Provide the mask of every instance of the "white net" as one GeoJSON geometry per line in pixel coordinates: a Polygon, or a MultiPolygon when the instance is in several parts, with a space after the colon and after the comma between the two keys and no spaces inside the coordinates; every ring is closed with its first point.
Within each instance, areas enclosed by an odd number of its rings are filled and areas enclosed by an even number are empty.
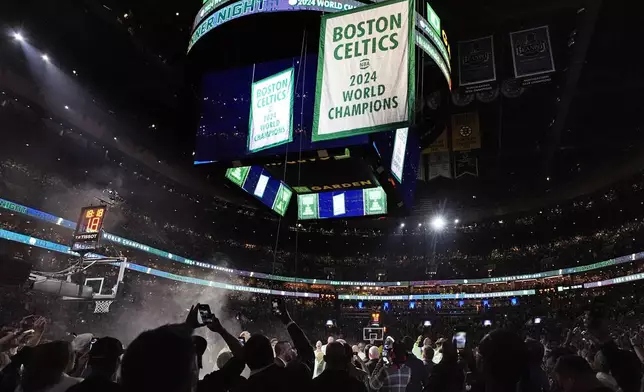
{"type": "Polygon", "coordinates": [[[110,307],[113,302],[112,300],[99,300],[95,302],[95,306],[94,313],[108,313],[110,309],[110,307]]]}

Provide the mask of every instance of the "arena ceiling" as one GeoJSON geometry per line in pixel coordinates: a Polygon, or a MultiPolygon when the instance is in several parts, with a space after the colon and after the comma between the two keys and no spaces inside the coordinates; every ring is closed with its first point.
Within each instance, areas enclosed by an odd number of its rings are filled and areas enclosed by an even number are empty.
{"type": "MultiPolygon", "coordinates": [[[[443,209],[457,210],[476,219],[531,208],[595,189],[616,179],[642,169],[642,137],[639,113],[644,79],[634,63],[622,60],[637,46],[635,16],[623,15],[624,1],[612,2],[598,0],[528,1],[491,0],[487,1],[438,0],[432,3],[448,28],[451,42],[483,35],[507,36],[510,31],[547,24],[551,29],[557,72],[551,83],[526,90],[518,99],[502,98],[478,106],[484,145],[479,161],[479,175],[456,180],[438,179],[419,185],[416,214],[426,214],[443,209]]],[[[192,76],[189,61],[185,54],[193,20],[202,3],[198,0],[185,1],[117,0],[44,3],[28,0],[19,2],[4,2],[0,9],[6,31],[18,28],[38,47],[51,53],[61,67],[77,70],[84,86],[107,104],[108,112],[137,129],[122,136],[153,152],[159,160],[200,178],[204,187],[227,198],[233,197],[221,188],[221,181],[191,167],[199,89],[192,76]]],[[[509,53],[500,61],[508,64],[509,53]]],[[[243,18],[233,22],[243,25],[243,18]]]]}

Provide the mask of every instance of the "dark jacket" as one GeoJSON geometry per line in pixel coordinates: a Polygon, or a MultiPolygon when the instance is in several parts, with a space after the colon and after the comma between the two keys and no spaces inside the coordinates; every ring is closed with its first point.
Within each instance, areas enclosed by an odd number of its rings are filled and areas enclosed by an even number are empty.
{"type": "Polygon", "coordinates": [[[443,392],[458,392],[462,391],[465,377],[462,369],[455,360],[449,361],[444,358],[441,362],[437,364],[433,367],[431,376],[429,378],[428,382],[423,391],[426,392],[434,392],[438,391],[443,392]]]}
{"type": "Polygon", "coordinates": [[[348,371],[327,369],[323,373],[314,379],[311,383],[310,392],[367,392],[366,385],[350,375],[348,371]]]}
{"type": "Polygon", "coordinates": [[[642,375],[642,364],[635,353],[628,351],[619,349],[613,340],[602,345],[600,349],[607,361],[612,375],[615,379],[623,392],[639,392],[642,375]]]}
{"type": "Polygon", "coordinates": [[[119,392],[123,389],[116,383],[104,377],[91,375],[86,378],[82,382],[71,387],[66,392],[119,392]]]}
{"type": "Polygon", "coordinates": [[[378,363],[378,359],[369,359],[371,360],[367,361],[365,365],[369,374],[373,374],[374,369],[375,371],[376,366],[378,363]]]}
{"type": "Polygon", "coordinates": [[[245,386],[246,380],[240,376],[245,367],[245,364],[240,358],[232,357],[221,369],[212,372],[206,375],[197,385],[197,392],[224,392],[230,390],[237,390],[241,389],[245,386]]]}
{"type": "Polygon", "coordinates": [[[269,367],[250,376],[244,390],[248,392],[294,392],[298,389],[295,389],[289,379],[287,368],[282,368],[272,363],[269,367]]]}
{"type": "Polygon", "coordinates": [[[408,366],[412,370],[411,379],[406,388],[406,392],[421,392],[428,381],[429,375],[425,366],[423,362],[414,355],[409,353],[404,365],[408,366]]]}

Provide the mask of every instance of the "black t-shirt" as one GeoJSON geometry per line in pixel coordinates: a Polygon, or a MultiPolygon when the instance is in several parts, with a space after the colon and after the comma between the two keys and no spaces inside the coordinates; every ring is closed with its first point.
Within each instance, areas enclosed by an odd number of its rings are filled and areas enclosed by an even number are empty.
{"type": "Polygon", "coordinates": [[[366,385],[350,375],[347,371],[326,369],[323,373],[311,381],[311,392],[367,392],[366,385]]]}
{"type": "Polygon", "coordinates": [[[118,384],[107,379],[102,377],[96,376],[88,376],[84,381],[69,388],[66,392],[121,392],[122,388],[118,384]]]}

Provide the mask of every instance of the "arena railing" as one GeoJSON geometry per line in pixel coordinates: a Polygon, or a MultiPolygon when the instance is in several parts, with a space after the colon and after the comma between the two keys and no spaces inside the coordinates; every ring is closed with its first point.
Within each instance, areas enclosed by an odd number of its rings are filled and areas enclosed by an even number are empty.
{"type": "MultiPolygon", "coordinates": [[[[332,280],[292,277],[241,270],[223,267],[191,259],[112,234],[103,231],[102,239],[117,244],[161,257],[169,260],[187,265],[196,266],[225,273],[232,275],[292,283],[314,284],[336,286],[405,287],[416,287],[442,285],[487,284],[504,283],[523,280],[529,280],[576,274],[640,260],[644,258],[644,251],[582,266],[564,268],[529,274],[524,274],[500,277],[465,279],[402,281],[388,281],[384,282],[372,281],[352,281],[332,280]]],[[[0,198],[0,208],[12,211],[41,220],[49,222],[68,229],[75,230],[76,226],[75,222],[32,208],[0,198]]]]}

